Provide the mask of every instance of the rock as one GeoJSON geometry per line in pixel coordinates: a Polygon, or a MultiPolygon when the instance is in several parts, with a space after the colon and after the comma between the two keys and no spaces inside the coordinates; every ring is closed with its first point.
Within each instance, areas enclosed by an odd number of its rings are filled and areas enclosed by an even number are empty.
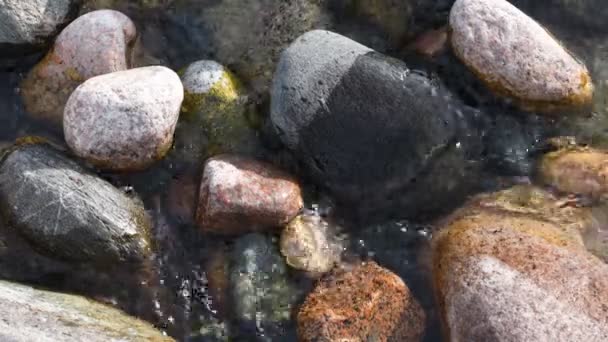
{"type": "Polygon", "coordinates": [[[221,234],[238,234],[270,228],[282,227],[297,215],[303,204],[300,188],[296,180],[287,174],[271,165],[247,158],[234,155],[221,155],[208,160],[205,165],[200,190],[196,221],[203,231],[221,234]]]}
{"type": "Polygon", "coordinates": [[[189,160],[191,164],[200,164],[206,157],[222,153],[239,153],[252,154],[259,145],[257,140],[256,133],[248,119],[248,111],[247,96],[239,82],[233,74],[215,61],[203,60],[192,64],[185,69],[182,78],[185,93],[181,116],[176,133],[176,149],[182,154],[188,154],[181,159],[189,160]]]}
{"type": "Polygon", "coordinates": [[[580,30],[578,33],[589,32],[604,34],[608,33],[603,19],[608,15],[608,9],[603,6],[602,0],[584,0],[580,1],[564,0],[548,0],[542,3],[532,0],[508,0],[513,4],[535,17],[537,17],[557,28],[561,27],[569,31],[580,30]],[[567,27],[563,26],[564,21],[568,23],[567,27]]]}
{"type": "Polygon", "coordinates": [[[548,112],[569,107],[577,107],[590,105],[593,94],[593,86],[588,70],[539,24],[505,0],[494,1],[484,0],[457,0],[450,11],[451,43],[455,54],[490,88],[499,94],[512,98],[525,109],[544,111],[548,112]]]}
{"type": "Polygon", "coordinates": [[[516,191],[506,197],[504,192],[475,199],[444,222],[433,239],[433,275],[436,294],[448,340],[480,341],[602,341],[608,338],[608,314],[606,310],[608,302],[608,266],[585,250],[580,240],[580,229],[586,222],[575,222],[575,216],[568,216],[580,208],[562,207],[555,202],[549,208],[545,203],[535,207],[536,202],[518,203],[520,197],[516,191]]]}
{"type": "Polygon", "coordinates": [[[412,1],[408,0],[354,0],[353,4],[358,15],[368,20],[381,28],[389,37],[392,41],[399,42],[406,38],[410,22],[412,21],[413,7],[412,1]]]}
{"type": "Polygon", "coordinates": [[[7,341],[74,341],[74,339],[90,341],[174,341],[155,329],[150,324],[129,316],[118,310],[78,296],[40,290],[27,286],[4,281],[0,281],[0,313],[4,318],[0,323],[0,340],[7,341]]]}
{"type": "Polygon", "coordinates": [[[110,10],[101,10],[86,14],[78,18],[65,28],[57,38],[53,48],[29,73],[22,83],[21,91],[24,104],[27,112],[37,119],[49,121],[60,128],[63,121],[64,106],[73,90],[84,81],[92,77],[117,71],[128,69],[130,61],[129,52],[136,36],[136,28],[132,21],[122,13],[110,10]]]}
{"type": "Polygon", "coordinates": [[[597,200],[608,195],[608,154],[606,151],[588,147],[574,146],[570,146],[546,154],[540,160],[538,168],[538,177],[543,183],[551,186],[564,193],[581,195],[591,199],[597,200]]]}
{"type": "Polygon", "coordinates": [[[72,0],[58,0],[49,2],[48,0],[1,0],[0,5],[0,45],[2,48],[1,56],[5,56],[16,57],[20,53],[33,51],[46,45],[54,36],[60,28],[70,20],[76,9],[76,2],[72,0]]]}
{"type": "Polygon", "coordinates": [[[402,62],[379,54],[347,38],[331,32],[318,30],[306,33],[295,41],[283,54],[274,79],[271,103],[271,118],[277,132],[283,142],[304,165],[307,172],[314,181],[330,190],[341,202],[356,206],[361,211],[378,211],[395,207],[400,216],[416,216],[447,208],[450,204],[440,201],[448,196],[452,204],[470,190],[467,182],[475,173],[476,165],[473,161],[480,152],[479,135],[470,123],[470,111],[433,80],[420,73],[408,69],[402,62]]]}
{"type": "Polygon", "coordinates": [[[308,272],[315,275],[320,275],[329,271],[339,262],[343,248],[329,224],[326,220],[317,215],[311,214],[306,214],[298,216],[291,221],[281,233],[280,246],[281,252],[286,259],[287,264],[296,269],[308,272]]]}
{"type": "Polygon", "coordinates": [[[192,224],[194,221],[199,184],[197,183],[196,178],[192,175],[186,174],[171,179],[167,192],[166,202],[170,215],[182,224],[192,224]]]}
{"type": "Polygon", "coordinates": [[[178,75],[166,67],[152,66],[116,72],[91,78],[76,89],[67,102],[64,117],[64,131],[66,142],[75,153],[100,168],[118,171],[141,170],[147,168],[156,161],[162,159],[171,147],[181,104],[183,99],[183,88],[178,75]]]}
{"type": "MultiPolygon", "coordinates": [[[[278,333],[281,338],[289,340],[286,335],[280,333],[281,328],[287,323],[298,296],[296,289],[287,279],[287,267],[277,248],[270,239],[260,234],[255,233],[243,236],[236,241],[232,253],[230,274],[231,292],[231,297],[233,305],[233,312],[243,328],[250,332],[261,331],[271,335],[278,333]]],[[[252,335],[246,333],[243,335],[251,338],[252,335]]]]}
{"type": "Polygon", "coordinates": [[[0,166],[0,200],[4,217],[17,232],[21,236],[49,256],[76,262],[90,262],[101,265],[113,265],[119,263],[142,261],[150,255],[149,229],[150,223],[143,207],[107,182],[90,173],[59,152],[43,144],[22,143],[6,154],[0,166]]]}
{"type": "Polygon", "coordinates": [[[299,311],[297,318],[299,341],[420,341],[425,327],[425,313],[402,280],[396,275],[372,262],[368,262],[356,267],[351,271],[342,273],[336,272],[322,279],[312,293],[308,295],[299,311]]]}
{"type": "Polygon", "coordinates": [[[434,57],[444,51],[446,48],[448,40],[448,27],[442,27],[437,29],[429,30],[421,34],[410,44],[410,48],[419,54],[430,58],[434,57]]]}

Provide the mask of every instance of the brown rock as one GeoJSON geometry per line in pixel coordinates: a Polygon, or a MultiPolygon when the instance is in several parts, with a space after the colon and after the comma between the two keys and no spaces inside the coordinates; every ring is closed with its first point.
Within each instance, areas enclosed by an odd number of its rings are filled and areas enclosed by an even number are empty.
{"type": "MultiPolygon", "coordinates": [[[[433,237],[433,275],[435,290],[448,339],[455,341],[605,341],[608,337],[608,266],[585,250],[577,230],[587,225],[584,221],[576,224],[572,210],[579,208],[566,208],[570,213],[560,212],[558,202],[552,207],[546,202],[536,206],[528,200],[531,212],[523,212],[523,206],[505,198],[520,198],[507,190],[497,194],[485,195],[475,199],[444,222],[441,231],[433,237]],[[496,205],[489,205],[492,199],[496,205]]],[[[583,221],[588,217],[584,212],[583,221]]]]}
{"type": "Polygon", "coordinates": [[[206,162],[201,183],[196,220],[201,229],[208,232],[223,234],[236,234],[283,226],[296,216],[303,205],[300,188],[295,179],[282,171],[269,164],[234,155],[221,155],[210,159],[206,162]]]}
{"type": "Polygon", "coordinates": [[[359,265],[352,271],[344,273],[337,271],[322,279],[312,293],[308,295],[297,316],[298,337],[300,341],[419,341],[425,326],[425,315],[421,307],[402,280],[396,275],[372,262],[359,265]]]}

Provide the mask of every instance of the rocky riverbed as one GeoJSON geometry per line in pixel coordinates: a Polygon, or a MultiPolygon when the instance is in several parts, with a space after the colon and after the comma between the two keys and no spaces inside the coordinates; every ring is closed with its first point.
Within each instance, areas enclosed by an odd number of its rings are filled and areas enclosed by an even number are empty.
{"type": "Polygon", "coordinates": [[[0,0],[0,310],[4,315],[0,340],[18,341],[607,341],[608,331],[608,132],[606,28],[607,13],[601,0],[372,0],[0,0]]]}

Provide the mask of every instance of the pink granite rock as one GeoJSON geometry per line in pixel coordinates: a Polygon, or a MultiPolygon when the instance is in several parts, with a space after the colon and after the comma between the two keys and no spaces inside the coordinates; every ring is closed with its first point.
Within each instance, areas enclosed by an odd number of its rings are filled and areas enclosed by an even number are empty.
{"type": "Polygon", "coordinates": [[[72,91],[80,84],[91,77],[122,70],[129,69],[129,50],[136,36],[136,29],[132,21],[122,13],[111,10],[99,10],[84,15],[76,19],[61,32],[56,41],[53,48],[40,63],[33,68],[22,83],[22,95],[26,111],[37,118],[50,121],[60,125],[62,121],[64,106],[72,91]]]}
{"type": "Polygon", "coordinates": [[[457,0],[451,10],[449,21],[452,32],[451,41],[455,54],[479,77],[495,92],[512,98],[524,108],[546,111],[551,111],[565,107],[588,105],[592,99],[593,87],[588,70],[575,58],[549,33],[539,24],[505,0],[457,0]]]}
{"type": "Polygon", "coordinates": [[[172,145],[173,137],[183,98],[183,88],[178,75],[168,68],[156,66],[121,71],[94,77],[86,81],[73,92],[66,105],[63,124],[66,142],[75,153],[100,168],[117,171],[142,170],[163,157],[172,145]]]}
{"type": "Polygon", "coordinates": [[[247,158],[234,155],[221,155],[207,160],[203,173],[196,219],[198,224],[203,231],[223,234],[236,234],[283,226],[296,216],[303,205],[300,188],[296,180],[287,174],[271,165],[247,158]]]}

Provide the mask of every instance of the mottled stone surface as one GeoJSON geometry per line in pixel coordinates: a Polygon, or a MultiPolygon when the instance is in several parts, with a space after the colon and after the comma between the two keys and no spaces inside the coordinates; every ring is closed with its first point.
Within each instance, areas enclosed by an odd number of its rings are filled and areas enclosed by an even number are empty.
{"type": "Polygon", "coordinates": [[[420,341],[425,327],[425,315],[422,309],[405,284],[398,276],[372,262],[368,262],[356,267],[351,271],[345,272],[338,270],[322,279],[314,290],[307,297],[299,311],[297,318],[299,341],[305,341],[413,341],[420,341]]]}
{"type": "Polygon", "coordinates": [[[588,69],[575,58],[539,24],[505,0],[457,0],[450,11],[451,42],[454,52],[469,68],[491,88],[498,93],[512,98],[525,108],[548,111],[570,106],[580,106],[590,104],[592,99],[593,87],[588,69]]]}
{"type": "Polygon", "coordinates": [[[129,50],[136,36],[136,28],[132,21],[122,13],[111,10],[100,10],[83,15],[75,20],[63,30],[57,38],[52,50],[29,73],[23,82],[21,92],[26,111],[35,118],[49,121],[61,128],[64,108],[69,96],[76,87],[89,78],[104,74],[127,69],[130,63],[129,50]]]}
{"type": "Polygon", "coordinates": [[[199,226],[203,231],[221,234],[237,234],[271,228],[282,227],[297,215],[303,204],[300,187],[294,178],[271,165],[247,158],[234,155],[220,155],[208,160],[205,165],[201,185],[196,219],[199,226]]]}
{"type": "Polygon", "coordinates": [[[608,194],[608,154],[606,151],[593,148],[572,146],[564,148],[548,153],[541,158],[538,168],[538,175],[541,181],[551,186],[564,193],[582,195],[592,199],[598,199],[604,197],[608,194]]]}
{"type": "MultiPolygon", "coordinates": [[[[490,195],[483,198],[498,205],[480,204],[478,200],[474,200],[443,223],[439,231],[433,238],[432,256],[434,285],[447,338],[451,340],[474,341],[602,341],[608,338],[608,313],[606,309],[608,302],[608,265],[585,250],[579,235],[561,215],[539,217],[534,201],[522,206],[516,202],[496,200],[505,197],[504,193],[498,196],[490,195]],[[530,212],[521,211],[526,207],[530,208],[530,212]]],[[[551,211],[541,210],[546,215],[551,215],[551,211]]]]}
{"type": "Polygon", "coordinates": [[[286,259],[287,264],[296,269],[308,272],[314,275],[319,275],[330,271],[340,260],[343,247],[335,235],[336,233],[327,221],[318,215],[310,214],[302,214],[293,219],[281,232],[280,247],[281,252],[286,259]]]}
{"type": "Polygon", "coordinates": [[[78,262],[89,262],[105,265],[113,265],[118,263],[142,261],[150,255],[149,230],[149,222],[143,207],[107,182],[90,173],[59,152],[45,145],[39,144],[26,144],[17,147],[4,158],[0,167],[0,200],[4,217],[17,233],[46,254],[53,257],[78,262]]]}
{"type": "Polygon", "coordinates": [[[271,93],[271,119],[275,129],[282,141],[305,167],[304,171],[319,185],[326,187],[342,202],[357,207],[359,212],[381,211],[388,208],[396,208],[400,216],[420,216],[422,212],[428,213],[449,207],[450,203],[441,200],[449,198],[453,206],[470,188],[469,180],[475,177],[475,160],[480,146],[479,135],[470,124],[470,111],[441,86],[422,73],[412,71],[401,61],[384,56],[346,37],[327,31],[315,30],[302,35],[283,53],[276,72],[271,93]]]}
{"type": "Polygon", "coordinates": [[[2,49],[1,55],[12,55],[15,51],[11,50],[20,49],[31,50],[44,45],[51,39],[60,27],[70,19],[71,14],[76,2],[72,0],[56,0],[52,1],[44,0],[0,0],[0,46],[2,49]]]}
{"type": "Polygon", "coordinates": [[[0,341],[12,341],[67,342],[77,340],[96,342],[148,342],[173,341],[173,339],[165,336],[150,324],[129,316],[118,310],[82,297],[66,294],[50,292],[0,280],[0,314],[3,318],[0,322],[0,341]]]}
{"type": "Polygon", "coordinates": [[[183,88],[178,75],[166,67],[154,66],[121,71],[95,77],[88,80],[76,89],[67,102],[64,117],[64,132],[66,141],[72,150],[79,156],[101,168],[111,170],[137,170],[144,169],[163,157],[171,147],[183,97],[183,88]]]}

